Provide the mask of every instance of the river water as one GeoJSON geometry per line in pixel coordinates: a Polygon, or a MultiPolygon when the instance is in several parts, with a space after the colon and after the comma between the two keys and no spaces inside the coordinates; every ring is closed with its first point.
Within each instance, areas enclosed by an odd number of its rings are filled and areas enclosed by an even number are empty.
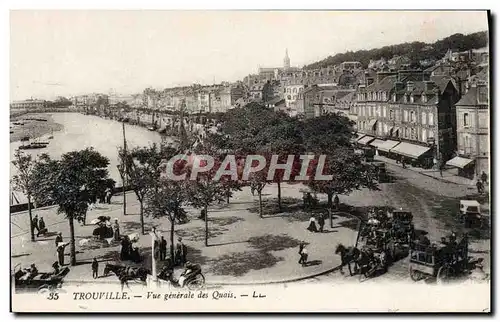
{"type": "MultiPolygon", "coordinates": [[[[23,152],[36,156],[43,153],[48,153],[53,159],[59,159],[62,154],[72,151],[84,149],[88,147],[92,147],[110,160],[110,164],[108,170],[110,175],[119,185],[121,181],[117,167],[118,163],[118,148],[123,146],[122,123],[115,121],[91,115],[85,115],[77,113],[55,113],[50,115],[55,123],[63,124],[64,129],[53,133],[53,139],[47,140],[47,136],[42,137],[39,141],[49,141],[50,143],[47,148],[34,150],[23,150],[23,152]]],[[[154,143],[160,143],[162,139],[159,133],[137,126],[126,124],[125,129],[128,148],[150,145],[154,143]]],[[[10,143],[10,159],[12,160],[16,149],[22,144],[18,141],[10,143]]],[[[10,166],[10,177],[14,175],[16,170],[12,164],[10,166]]],[[[26,201],[19,193],[15,193],[21,203],[26,201]]]]}

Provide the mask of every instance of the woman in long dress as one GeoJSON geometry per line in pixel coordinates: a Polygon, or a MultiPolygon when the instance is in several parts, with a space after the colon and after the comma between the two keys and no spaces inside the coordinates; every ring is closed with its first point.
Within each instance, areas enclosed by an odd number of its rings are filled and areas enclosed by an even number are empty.
{"type": "Polygon", "coordinates": [[[314,216],[311,216],[311,217],[309,221],[309,227],[308,225],[307,230],[311,231],[312,232],[318,232],[318,230],[316,224],[316,220],[314,216]]]}

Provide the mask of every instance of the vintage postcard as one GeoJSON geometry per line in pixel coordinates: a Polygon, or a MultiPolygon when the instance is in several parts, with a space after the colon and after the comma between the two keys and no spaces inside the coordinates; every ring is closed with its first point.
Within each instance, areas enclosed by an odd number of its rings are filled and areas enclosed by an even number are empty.
{"type": "Polygon", "coordinates": [[[14,10],[10,12],[10,252],[11,311],[17,312],[491,312],[490,116],[490,42],[489,11],[101,11],[14,10]]]}

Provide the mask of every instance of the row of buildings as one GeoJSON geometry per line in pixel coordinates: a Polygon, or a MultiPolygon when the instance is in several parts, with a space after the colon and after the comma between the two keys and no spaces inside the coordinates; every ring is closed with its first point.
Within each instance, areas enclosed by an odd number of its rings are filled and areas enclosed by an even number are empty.
{"type": "MultiPolygon", "coordinates": [[[[336,66],[317,69],[302,69],[290,66],[290,59],[287,50],[281,67],[259,68],[257,73],[245,77],[242,82],[217,84],[205,86],[197,85],[156,90],[149,88],[138,94],[125,96],[114,93],[78,95],[72,98],[73,105],[77,107],[97,106],[106,107],[128,106],[137,109],[145,109],[155,111],[177,111],[181,109],[190,114],[224,112],[252,101],[260,102],[271,108],[302,118],[310,118],[329,113],[340,113],[352,121],[357,131],[359,145],[375,148],[378,153],[397,158],[406,158],[415,165],[438,168],[446,165],[458,168],[458,173],[473,179],[484,171],[489,173],[489,151],[488,50],[475,50],[464,52],[448,51],[442,59],[423,70],[409,70],[409,60],[404,56],[396,56],[388,60],[371,61],[367,69],[358,62],[345,62],[336,66]]],[[[27,100],[12,103],[11,108],[44,107],[44,101],[27,100]]]]}

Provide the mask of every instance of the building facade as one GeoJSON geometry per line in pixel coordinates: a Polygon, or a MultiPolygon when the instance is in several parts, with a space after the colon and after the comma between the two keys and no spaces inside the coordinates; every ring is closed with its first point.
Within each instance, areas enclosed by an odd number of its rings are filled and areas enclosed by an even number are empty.
{"type": "Polygon", "coordinates": [[[473,85],[456,105],[457,143],[457,156],[446,163],[449,165],[458,168],[459,174],[471,179],[480,178],[482,172],[489,174],[489,154],[490,150],[489,145],[489,96],[487,83],[479,83],[473,85]]]}
{"type": "MultiPolygon", "coordinates": [[[[454,105],[459,99],[458,92],[450,78],[445,78],[435,81],[431,81],[428,76],[419,71],[415,72],[405,71],[385,78],[366,87],[361,87],[357,94],[357,130],[368,137],[363,140],[369,145],[368,138],[378,139],[378,146],[385,140],[389,140],[400,145],[382,152],[389,152],[400,157],[408,158],[421,165],[427,167],[433,166],[448,160],[453,156],[456,143],[456,126],[454,105]]],[[[377,144],[372,144],[376,149],[377,144]]]]}
{"type": "Polygon", "coordinates": [[[21,109],[36,108],[41,109],[46,107],[48,103],[44,100],[31,99],[27,99],[27,100],[14,101],[10,104],[10,108],[13,109],[21,109]]]}

